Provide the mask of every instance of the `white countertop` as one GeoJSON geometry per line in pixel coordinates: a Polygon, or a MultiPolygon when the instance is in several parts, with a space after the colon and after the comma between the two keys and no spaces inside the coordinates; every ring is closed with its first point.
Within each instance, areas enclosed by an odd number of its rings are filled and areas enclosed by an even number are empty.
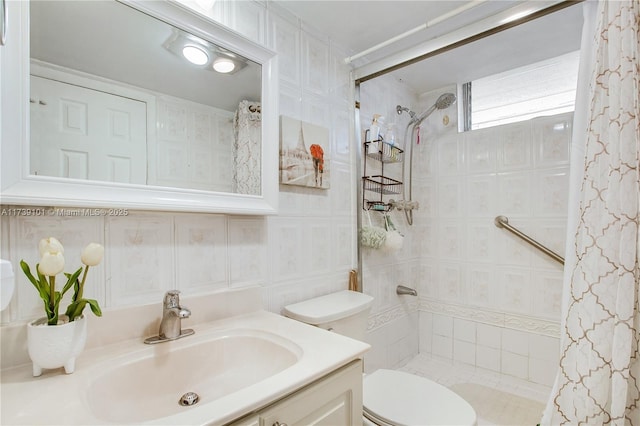
{"type": "MultiPolygon", "coordinates": [[[[196,334],[179,340],[152,345],[143,344],[143,339],[128,340],[84,351],[77,360],[75,373],[67,375],[61,370],[46,370],[41,377],[32,377],[31,364],[1,370],[1,407],[0,421],[1,425],[26,424],[70,424],[81,425],[110,423],[92,413],[86,391],[94,379],[113,367],[120,360],[130,360],[133,355],[138,359],[151,356],[159,350],[165,351],[185,345],[191,345],[197,340],[202,341],[222,333],[238,330],[253,330],[273,334],[293,343],[299,357],[298,362],[280,372],[257,383],[209,402],[204,401],[189,407],[179,407],[179,413],[151,421],[145,424],[184,425],[224,424],[261,408],[301,387],[362,356],[370,348],[368,344],[351,339],[265,311],[257,311],[192,326],[186,326],[195,330],[196,334]]],[[[131,395],[132,398],[144,398],[144,395],[131,395]]],[[[103,403],[108,407],[109,401],[103,403]]]]}

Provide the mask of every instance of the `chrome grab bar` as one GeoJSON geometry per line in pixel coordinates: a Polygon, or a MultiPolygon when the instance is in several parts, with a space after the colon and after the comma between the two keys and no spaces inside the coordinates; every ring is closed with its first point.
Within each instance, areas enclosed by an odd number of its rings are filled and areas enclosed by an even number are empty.
{"type": "Polygon", "coordinates": [[[563,257],[533,239],[512,226],[508,222],[508,218],[505,216],[497,216],[494,221],[494,224],[499,228],[503,228],[507,230],[525,241],[546,254],[551,257],[558,262],[564,265],[565,261],[563,257]]]}

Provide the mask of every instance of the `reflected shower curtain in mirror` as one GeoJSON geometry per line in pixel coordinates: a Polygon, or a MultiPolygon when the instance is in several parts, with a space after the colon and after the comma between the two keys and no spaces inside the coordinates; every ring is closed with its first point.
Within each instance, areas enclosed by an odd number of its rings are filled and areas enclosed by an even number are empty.
{"type": "Polygon", "coordinates": [[[585,21],[572,150],[572,183],[577,185],[570,197],[570,204],[563,298],[563,310],[560,363],[553,389],[542,419],[544,425],[604,424],[619,425],[640,425],[640,334],[639,267],[640,239],[639,235],[640,187],[640,2],[636,0],[615,1],[585,2],[585,21]]]}
{"type": "Polygon", "coordinates": [[[244,100],[240,102],[234,118],[234,134],[235,138],[234,145],[234,171],[233,188],[235,193],[257,195],[261,195],[261,106],[259,102],[253,102],[244,100]]]}

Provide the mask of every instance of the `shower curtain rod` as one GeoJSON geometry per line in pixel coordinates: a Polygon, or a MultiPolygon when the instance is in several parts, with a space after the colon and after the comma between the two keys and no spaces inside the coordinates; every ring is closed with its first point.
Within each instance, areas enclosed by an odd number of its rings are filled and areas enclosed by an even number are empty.
{"type": "Polygon", "coordinates": [[[351,56],[344,59],[345,63],[349,64],[355,60],[366,55],[396,42],[433,26],[439,23],[458,15],[463,12],[487,1],[488,0],[471,0],[471,1],[455,9],[437,17],[424,23],[419,26],[400,34],[351,56]]]}
{"type": "Polygon", "coordinates": [[[561,256],[520,231],[509,224],[507,216],[497,216],[494,221],[495,227],[503,228],[507,230],[543,252],[558,262],[564,265],[565,259],[561,256]]]}
{"type": "Polygon", "coordinates": [[[431,57],[467,44],[529,21],[565,8],[581,3],[586,0],[554,0],[546,1],[528,0],[513,7],[477,21],[459,29],[434,38],[402,51],[390,55],[386,57],[355,68],[353,72],[353,80],[358,84],[431,57]]]}

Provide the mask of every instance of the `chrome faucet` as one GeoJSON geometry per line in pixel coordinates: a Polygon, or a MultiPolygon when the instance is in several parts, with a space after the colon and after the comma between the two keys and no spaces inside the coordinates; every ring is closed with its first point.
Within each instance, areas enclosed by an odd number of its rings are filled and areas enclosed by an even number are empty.
{"type": "Polygon", "coordinates": [[[172,290],[165,293],[163,304],[163,313],[159,329],[159,335],[145,339],[144,343],[151,344],[174,340],[191,335],[195,333],[193,329],[181,329],[181,319],[190,317],[191,312],[188,308],[180,306],[179,296],[180,292],[177,290],[172,290]]]}
{"type": "Polygon", "coordinates": [[[396,294],[401,295],[407,295],[416,296],[418,295],[416,290],[403,285],[398,285],[396,289],[396,294]]]}

